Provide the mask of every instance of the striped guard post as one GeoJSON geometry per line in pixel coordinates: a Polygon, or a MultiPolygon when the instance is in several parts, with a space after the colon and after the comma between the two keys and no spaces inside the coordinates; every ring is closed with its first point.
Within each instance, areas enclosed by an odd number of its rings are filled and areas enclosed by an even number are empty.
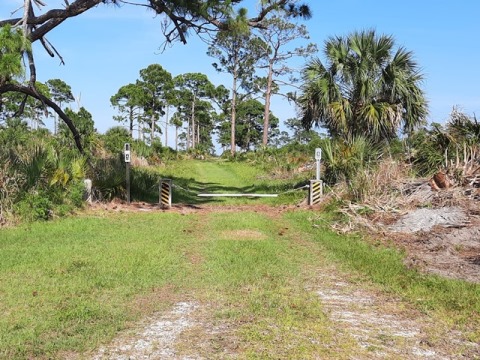
{"type": "Polygon", "coordinates": [[[161,207],[171,207],[172,199],[172,180],[170,179],[162,179],[160,180],[159,191],[159,202],[161,207]]]}
{"type": "Polygon", "coordinates": [[[314,205],[320,202],[321,197],[323,194],[323,181],[321,180],[310,180],[309,201],[309,205],[314,205]]]}

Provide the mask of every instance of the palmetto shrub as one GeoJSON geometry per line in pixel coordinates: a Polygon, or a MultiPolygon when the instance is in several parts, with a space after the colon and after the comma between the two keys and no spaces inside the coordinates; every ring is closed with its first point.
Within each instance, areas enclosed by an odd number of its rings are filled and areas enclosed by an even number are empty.
{"type": "Polygon", "coordinates": [[[322,150],[322,157],[324,168],[323,178],[327,184],[332,185],[343,181],[350,184],[357,174],[365,168],[371,166],[378,159],[379,153],[378,149],[374,146],[366,139],[362,137],[357,137],[352,140],[336,139],[325,139],[320,146],[322,150]]]}
{"type": "Polygon", "coordinates": [[[158,201],[159,191],[159,185],[160,175],[155,171],[139,167],[140,168],[132,168],[131,175],[131,197],[138,200],[145,201],[154,202],[158,201]]]}
{"type": "Polygon", "coordinates": [[[120,198],[124,198],[126,193],[125,182],[126,184],[126,171],[122,156],[120,155],[114,157],[98,159],[95,161],[94,168],[90,177],[91,177],[96,197],[101,200],[103,199],[110,200],[117,197],[120,198]]]}
{"type": "MultiPolygon", "coordinates": [[[[58,215],[63,215],[83,205],[83,180],[85,176],[86,162],[78,153],[58,146],[52,138],[47,135],[41,139],[32,134],[24,142],[8,141],[0,151],[0,224],[12,220],[16,217],[26,221],[45,220],[58,215]]],[[[6,128],[1,130],[0,139],[9,140],[5,136],[14,130],[21,135],[27,130],[6,128]]]]}

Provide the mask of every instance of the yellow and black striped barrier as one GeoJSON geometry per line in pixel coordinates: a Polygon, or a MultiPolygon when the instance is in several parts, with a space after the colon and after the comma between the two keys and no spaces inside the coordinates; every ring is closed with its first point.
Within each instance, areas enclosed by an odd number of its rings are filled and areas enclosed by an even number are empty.
{"type": "Polygon", "coordinates": [[[309,201],[309,205],[314,205],[320,202],[321,198],[323,194],[323,181],[321,180],[310,180],[309,201]]]}
{"type": "Polygon", "coordinates": [[[172,199],[172,180],[170,179],[162,179],[160,180],[159,191],[159,202],[161,207],[171,207],[172,199]]]}

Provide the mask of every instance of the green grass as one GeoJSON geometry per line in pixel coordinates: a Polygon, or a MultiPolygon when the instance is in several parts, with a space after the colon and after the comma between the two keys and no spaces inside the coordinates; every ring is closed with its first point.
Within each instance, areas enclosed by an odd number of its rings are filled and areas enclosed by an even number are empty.
{"type": "Polygon", "coordinates": [[[50,223],[38,223],[23,227],[1,231],[0,250],[0,304],[3,311],[0,320],[0,358],[25,358],[29,356],[38,357],[54,354],[61,349],[77,349],[95,345],[102,334],[113,334],[129,320],[135,319],[137,310],[131,306],[136,297],[168,284],[180,285],[188,274],[189,268],[180,250],[187,246],[188,237],[181,231],[187,224],[186,219],[174,214],[162,214],[161,218],[154,215],[137,215],[132,214],[105,218],[73,218],[50,223]]]}
{"type": "Polygon", "coordinates": [[[177,203],[200,204],[205,203],[228,204],[252,204],[261,203],[275,205],[299,202],[306,197],[306,190],[286,193],[294,188],[307,183],[307,178],[300,176],[284,179],[272,179],[272,175],[251,164],[244,162],[233,162],[222,160],[183,160],[168,163],[166,167],[157,169],[161,177],[173,179],[173,184],[180,187],[174,188],[172,202],[177,203]],[[259,193],[281,194],[276,198],[200,198],[195,195],[199,193],[259,193]]]}
{"type": "Polygon", "coordinates": [[[414,269],[407,269],[403,262],[404,254],[397,249],[383,246],[374,246],[358,236],[340,236],[330,231],[324,221],[326,217],[319,216],[306,211],[302,212],[289,213],[287,217],[290,222],[301,229],[306,234],[310,234],[310,239],[324,249],[327,257],[339,264],[349,271],[359,274],[370,281],[381,286],[383,290],[396,294],[412,304],[418,309],[431,314],[454,326],[466,326],[474,330],[470,335],[473,341],[480,341],[480,285],[458,280],[452,280],[433,275],[422,274],[414,269]]]}
{"type": "Polygon", "coordinates": [[[403,266],[401,253],[391,249],[369,245],[357,237],[340,236],[323,227],[313,228],[309,211],[288,213],[282,218],[249,211],[234,213],[217,212],[182,215],[167,212],[147,214],[120,214],[103,217],[81,217],[0,230],[0,245],[0,358],[61,358],[64,353],[89,351],[108,341],[120,330],[157,310],[165,310],[175,301],[193,298],[208,307],[213,321],[230,324],[229,330],[238,340],[238,352],[241,358],[347,358],[360,351],[354,343],[339,343],[316,295],[307,289],[311,268],[320,271],[331,261],[341,264],[345,270],[357,275],[359,287],[364,280],[401,297],[409,303],[454,328],[463,325],[472,328],[468,338],[478,342],[479,309],[479,286],[420,274],[403,266]]]}
{"type": "Polygon", "coordinates": [[[244,212],[235,214],[219,213],[210,214],[204,230],[207,235],[203,240],[205,245],[201,252],[205,261],[201,275],[201,282],[210,301],[220,303],[215,318],[236,324],[238,335],[241,339],[241,346],[244,358],[255,359],[281,359],[329,358],[346,350],[351,344],[338,345],[334,352],[329,346],[334,342],[334,335],[329,328],[330,323],[324,314],[318,297],[305,289],[305,268],[312,266],[323,260],[310,254],[301,244],[297,243],[289,236],[279,235],[279,229],[285,228],[283,222],[254,212],[244,212]]]}
{"type": "Polygon", "coordinates": [[[318,297],[304,289],[303,268],[318,261],[290,239],[278,234],[281,225],[258,213],[215,213],[185,216],[164,212],[152,214],[120,214],[103,217],[79,217],[9,229],[0,230],[0,304],[2,311],[0,322],[0,358],[16,359],[33,358],[62,358],[65,353],[91,351],[140,318],[172,305],[173,298],[180,300],[193,297],[201,303],[213,304],[211,318],[232,323],[232,333],[239,338],[240,351],[247,359],[263,353],[262,358],[308,358],[332,353],[329,345],[333,340],[318,297]],[[175,297],[164,296],[165,288],[174,293],[175,297]],[[288,342],[292,347],[278,347],[282,341],[288,342]],[[312,338],[319,340],[312,344],[312,338]]]}

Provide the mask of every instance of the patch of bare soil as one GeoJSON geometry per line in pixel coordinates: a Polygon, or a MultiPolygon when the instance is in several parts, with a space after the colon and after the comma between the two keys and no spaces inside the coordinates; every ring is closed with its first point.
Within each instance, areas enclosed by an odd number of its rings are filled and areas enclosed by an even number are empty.
{"type": "Polygon", "coordinates": [[[143,326],[140,326],[134,333],[124,334],[115,339],[111,344],[101,349],[91,358],[95,360],[118,360],[123,359],[127,360],[142,359],[194,359],[187,356],[183,357],[178,357],[175,344],[180,334],[195,325],[193,314],[200,306],[194,302],[178,302],[170,312],[161,316],[149,318],[145,320],[143,326]]]}
{"type": "Polygon", "coordinates": [[[238,342],[235,336],[235,329],[226,323],[213,320],[211,306],[206,306],[194,301],[176,303],[170,311],[158,313],[145,319],[136,325],[134,329],[120,334],[109,344],[101,348],[94,354],[87,358],[95,360],[136,360],[141,359],[174,360],[233,359],[237,357],[238,342]]]}
{"type": "Polygon", "coordinates": [[[300,205],[288,205],[276,206],[261,204],[227,205],[205,204],[200,205],[180,204],[174,204],[169,208],[163,207],[158,204],[152,204],[144,202],[131,202],[129,205],[126,201],[120,200],[115,200],[111,202],[96,202],[91,204],[87,209],[87,213],[101,213],[144,212],[173,212],[185,215],[195,213],[228,212],[237,212],[248,211],[268,214],[271,216],[280,215],[286,211],[299,209],[303,206],[300,205]]]}
{"type": "Polygon", "coordinates": [[[443,329],[426,316],[415,310],[409,309],[400,300],[364,287],[360,288],[334,270],[319,274],[320,283],[313,288],[321,298],[326,312],[332,322],[338,336],[342,339],[353,338],[361,350],[356,354],[355,359],[456,359],[476,358],[480,353],[480,346],[464,339],[461,334],[443,329]]]}
{"type": "Polygon", "coordinates": [[[466,280],[471,282],[480,283],[480,219],[466,208],[453,206],[433,209],[415,209],[400,217],[395,223],[388,227],[391,236],[397,244],[405,249],[408,257],[407,261],[410,266],[415,266],[421,270],[431,272],[446,277],[466,280]]]}
{"type": "Polygon", "coordinates": [[[438,274],[448,278],[461,279],[480,284],[480,187],[457,186],[442,189],[432,185],[433,179],[409,179],[401,178],[378,187],[378,191],[367,198],[363,204],[350,204],[339,210],[349,218],[349,223],[333,223],[332,228],[339,232],[344,233],[359,230],[368,232],[374,239],[391,244],[405,250],[407,255],[406,264],[422,271],[438,274]]]}

